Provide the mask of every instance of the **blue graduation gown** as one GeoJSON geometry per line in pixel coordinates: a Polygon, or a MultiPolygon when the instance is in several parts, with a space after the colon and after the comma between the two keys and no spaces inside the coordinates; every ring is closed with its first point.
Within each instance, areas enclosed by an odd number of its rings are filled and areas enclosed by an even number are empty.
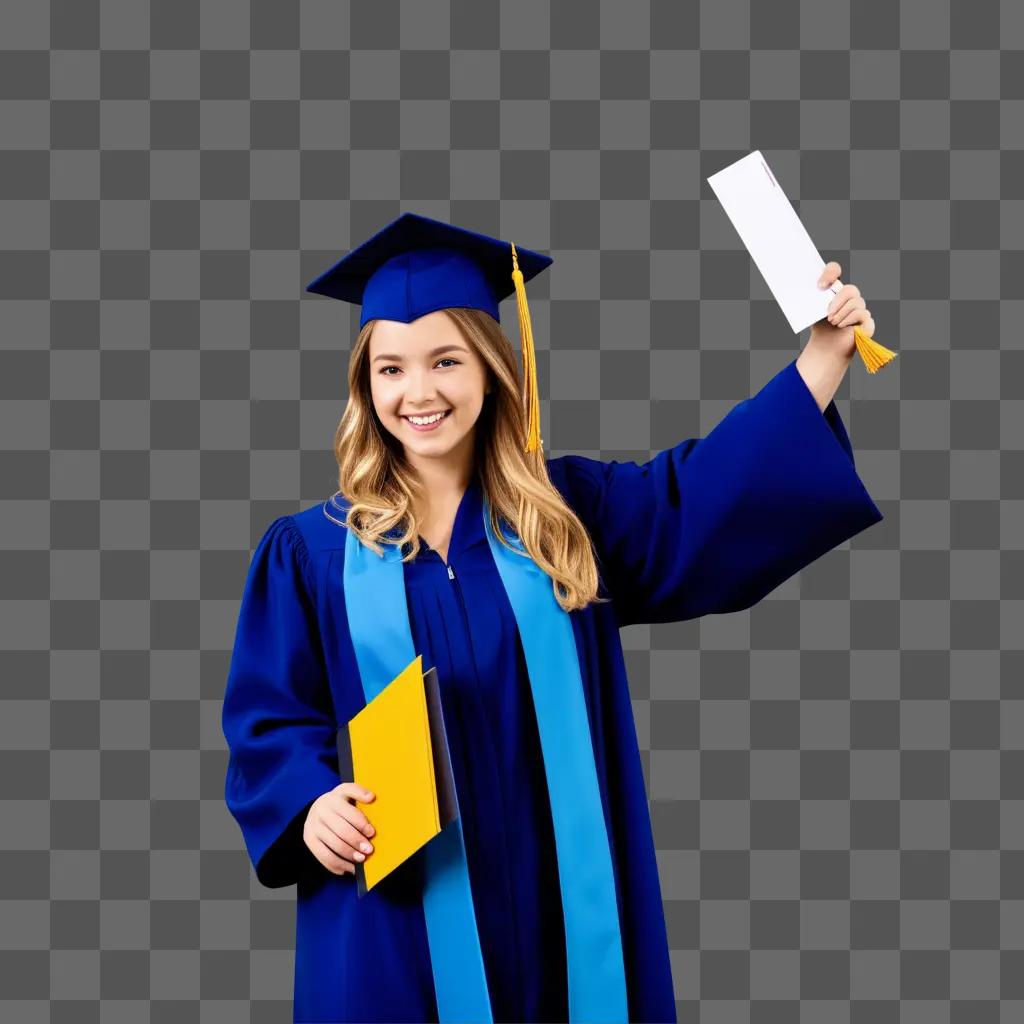
{"type": "MultiPolygon", "coordinates": [[[[604,595],[612,602],[571,613],[612,856],[631,1021],[676,1021],[675,1000],[650,818],[619,632],[624,624],[674,621],[749,608],[797,571],[883,517],[857,475],[850,441],[834,403],[822,413],[792,361],[751,398],[737,404],[705,438],[684,440],[641,465],[567,456],[548,460],[550,478],[594,538],[604,595]]],[[[346,530],[325,515],[325,502],[273,521],[256,547],[245,584],[221,719],[229,750],[225,797],[260,882],[269,887],[298,884],[293,1018],[297,1021],[436,1021],[438,1017],[422,902],[423,849],[360,900],[353,876],[333,876],[302,843],[302,826],[311,801],[339,783],[334,732],[365,705],[344,604],[343,573],[346,530]]],[[[553,828],[531,691],[517,626],[482,528],[482,491],[474,479],[458,507],[446,563],[429,546],[403,568],[411,629],[425,667],[437,666],[460,809],[475,912],[495,1021],[568,1021],[565,941],[553,828]]],[[[373,804],[360,805],[372,823],[373,804]]]]}

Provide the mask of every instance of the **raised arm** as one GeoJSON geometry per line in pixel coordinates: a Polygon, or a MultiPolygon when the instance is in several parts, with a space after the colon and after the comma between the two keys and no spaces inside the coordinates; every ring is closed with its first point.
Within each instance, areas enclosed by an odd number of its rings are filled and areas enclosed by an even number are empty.
{"type": "Polygon", "coordinates": [[[572,454],[549,462],[549,474],[589,529],[599,557],[599,569],[615,605],[620,625],[675,621],[750,607],[806,565],[883,518],[857,474],[850,440],[833,401],[822,412],[793,360],[755,395],[737,404],[706,437],[684,440],[643,464],[599,461],[572,454]]]}

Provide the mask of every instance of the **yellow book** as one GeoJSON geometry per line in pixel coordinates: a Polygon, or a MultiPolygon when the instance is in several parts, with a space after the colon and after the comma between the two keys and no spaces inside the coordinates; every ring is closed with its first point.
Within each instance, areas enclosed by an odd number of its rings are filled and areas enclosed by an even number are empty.
{"type": "Polygon", "coordinates": [[[339,771],[342,781],[353,781],[371,791],[376,798],[360,807],[374,826],[373,851],[363,862],[354,862],[359,898],[421,848],[459,815],[435,667],[424,674],[420,654],[348,722],[337,731],[339,771]]]}

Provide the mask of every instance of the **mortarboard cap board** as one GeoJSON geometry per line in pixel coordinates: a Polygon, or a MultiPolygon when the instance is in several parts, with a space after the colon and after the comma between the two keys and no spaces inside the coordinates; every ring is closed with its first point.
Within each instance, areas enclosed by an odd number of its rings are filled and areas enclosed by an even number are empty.
{"type": "Polygon", "coordinates": [[[481,309],[500,322],[499,303],[514,291],[517,295],[528,417],[527,453],[541,448],[535,354],[524,284],[554,262],[549,256],[434,219],[407,211],[340,259],[308,285],[306,291],[361,305],[360,329],[372,319],[387,319],[408,323],[428,313],[444,308],[463,307],[481,309]]]}
{"type": "MultiPolygon", "coordinates": [[[[362,305],[360,327],[378,317],[407,323],[434,310],[456,306],[483,309],[499,320],[498,303],[514,292],[510,243],[408,211],[349,252],[307,286],[307,291],[362,305]]],[[[517,246],[518,263],[525,283],[554,261],[548,256],[517,246]]]]}

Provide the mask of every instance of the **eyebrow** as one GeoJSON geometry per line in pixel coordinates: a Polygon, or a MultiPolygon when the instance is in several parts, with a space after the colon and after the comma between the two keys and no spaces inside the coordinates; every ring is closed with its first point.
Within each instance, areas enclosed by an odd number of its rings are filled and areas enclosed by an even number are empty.
{"type": "MultiPolygon", "coordinates": [[[[432,358],[449,351],[455,351],[466,352],[466,349],[456,344],[450,344],[433,349],[427,355],[432,358]]],[[[372,361],[375,363],[382,360],[390,360],[399,362],[403,361],[401,355],[385,354],[380,354],[372,361]]]]}

